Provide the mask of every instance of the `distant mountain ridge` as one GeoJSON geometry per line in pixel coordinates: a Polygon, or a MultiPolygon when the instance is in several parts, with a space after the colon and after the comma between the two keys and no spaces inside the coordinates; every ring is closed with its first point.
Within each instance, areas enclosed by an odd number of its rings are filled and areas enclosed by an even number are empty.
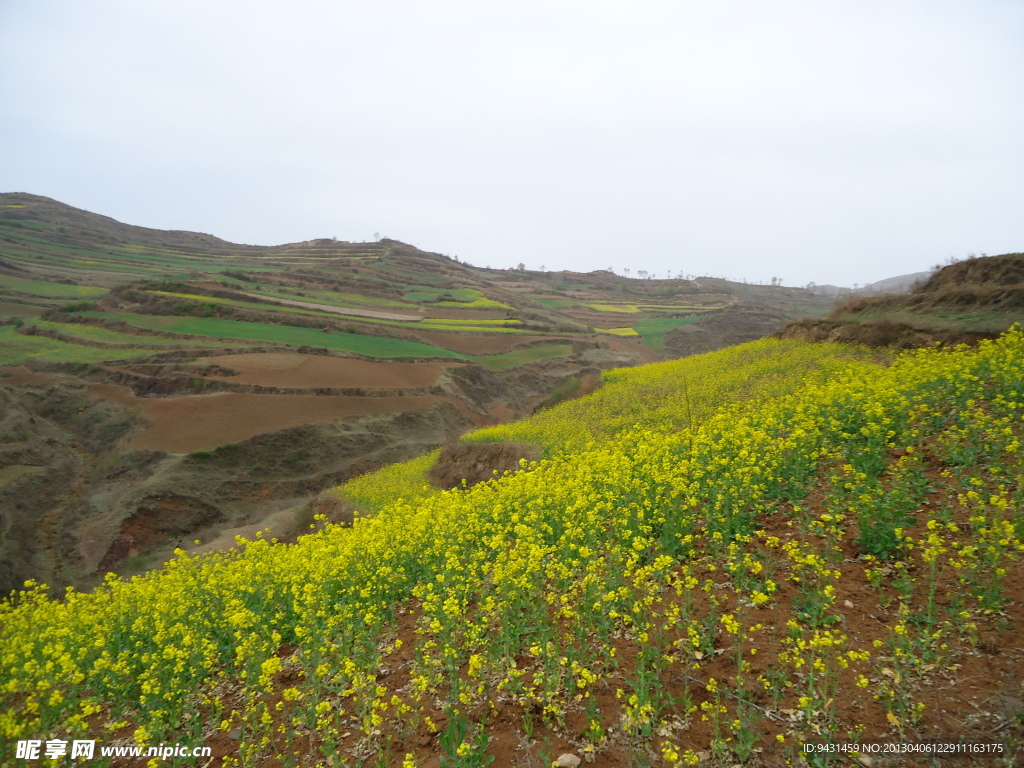
{"type": "Polygon", "coordinates": [[[933,273],[933,271],[921,271],[893,277],[874,282],[866,285],[857,292],[860,293],[905,293],[909,292],[915,284],[927,280],[933,273]]]}
{"type": "Polygon", "coordinates": [[[268,254],[297,248],[324,250],[346,256],[355,245],[362,249],[381,250],[384,246],[379,243],[353,243],[324,238],[295,243],[266,246],[236,244],[210,234],[185,230],[161,230],[124,223],[107,216],[71,206],[51,198],[27,193],[0,193],[0,220],[10,226],[17,226],[19,222],[36,222],[50,225],[57,240],[69,244],[92,243],[115,244],[129,242],[150,247],[171,247],[185,251],[202,252],[218,255],[253,255],[268,254]]]}

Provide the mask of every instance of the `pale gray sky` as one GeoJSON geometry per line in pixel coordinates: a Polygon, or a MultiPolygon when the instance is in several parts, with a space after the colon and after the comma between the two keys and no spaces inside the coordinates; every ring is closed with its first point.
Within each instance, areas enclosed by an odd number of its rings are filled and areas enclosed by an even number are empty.
{"type": "Polygon", "coordinates": [[[349,2],[345,0],[0,0],[0,191],[27,191],[143,226],[205,231],[236,242],[271,244],[327,236],[360,241],[381,233],[482,266],[588,270],[607,267],[722,275],[736,279],[853,284],[926,269],[951,255],[1024,251],[1024,4],[1017,0],[714,0],[462,0],[349,2]]]}

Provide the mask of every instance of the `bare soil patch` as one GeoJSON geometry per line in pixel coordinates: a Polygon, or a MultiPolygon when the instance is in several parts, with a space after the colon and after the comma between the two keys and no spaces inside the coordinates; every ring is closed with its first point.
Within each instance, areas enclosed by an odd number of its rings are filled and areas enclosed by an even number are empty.
{"type": "Polygon", "coordinates": [[[507,403],[501,403],[489,410],[489,412],[493,418],[497,420],[498,423],[503,423],[514,420],[515,415],[507,403]]]}
{"type": "Polygon", "coordinates": [[[136,397],[127,387],[95,383],[90,388],[91,392],[107,397],[123,405],[140,409],[150,421],[149,426],[132,440],[131,448],[157,450],[172,453],[189,453],[238,442],[259,434],[303,425],[329,421],[339,418],[419,410],[442,402],[443,398],[435,396],[392,396],[370,397],[284,395],[267,395],[243,393],[220,393],[209,395],[157,399],[136,397]]]}
{"type": "Polygon", "coordinates": [[[908,349],[935,345],[952,346],[959,344],[976,345],[980,340],[995,338],[999,334],[951,330],[928,330],[917,328],[901,323],[888,322],[883,320],[876,322],[844,322],[827,320],[815,321],[808,320],[789,325],[776,336],[783,338],[793,338],[814,342],[857,344],[873,347],[887,347],[895,349],[908,349]]]}
{"type": "Polygon", "coordinates": [[[462,485],[464,480],[468,487],[521,468],[520,460],[533,461],[539,459],[539,451],[531,445],[519,443],[466,443],[445,446],[440,453],[437,463],[428,475],[428,479],[434,486],[446,489],[456,488],[462,485]]]}
{"type": "Polygon", "coordinates": [[[136,512],[121,523],[121,534],[111,545],[98,567],[100,572],[109,571],[130,557],[135,557],[161,539],[171,536],[183,537],[210,524],[223,521],[223,515],[218,508],[197,498],[177,495],[163,495],[145,499],[136,512]]]}
{"type": "Polygon", "coordinates": [[[248,353],[241,354],[205,357],[196,362],[201,365],[214,365],[238,371],[238,376],[215,375],[208,378],[265,386],[300,388],[335,388],[358,387],[393,388],[418,388],[434,385],[445,363],[387,363],[356,359],[289,353],[248,353]]]}
{"type": "Polygon", "coordinates": [[[18,366],[0,367],[0,382],[17,386],[43,384],[54,382],[65,378],[60,376],[49,374],[36,372],[24,366],[18,366]]]}
{"type": "Polygon", "coordinates": [[[640,363],[646,363],[655,362],[662,359],[657,353],[646,346],[639,337],[617,337],[609,340],[609,348],[613,350],[627,352],[631,354],[639,355],[640,363]]]}

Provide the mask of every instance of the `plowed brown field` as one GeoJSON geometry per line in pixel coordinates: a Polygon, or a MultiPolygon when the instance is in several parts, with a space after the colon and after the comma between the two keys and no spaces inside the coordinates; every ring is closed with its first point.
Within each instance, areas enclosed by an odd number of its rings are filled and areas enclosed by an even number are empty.
{"type": "Polygon", "coordinates": [[[628,352],[639,355],[640,363],[647,363],[654,362],[661,359],[658,354],[643,344],[642,340],[636,337],[612,338],[609,342],[610,349],[628,352]]]}
{"type": "Polygon", "coordinates": [[[382,388],[425,387],[434,384],[446,363],[387,363],[345,358],[289,353],[249,353],[208,357],[197,360],[197,364],[212,364],[239,371],[239,376],[210,377],[247,384],[294,388],[342,388],[351,387],[382,388]]]}
{"type": "Polygon", "coordinates": [[[104,384],[90,385],[90,391],[109,398],[125,406],[141,409],[150,422],[149,426],[132,441],[132,448],[157,450],[174,453],[188,453],[238,442],[259,434],[302,425],[369,414],[418,410],[442,402],[444,398],[433,396],[349,397],[341,396],[267,395],[243,393],[229,393],[169,398],[138,398],[126,387],[104,384]]]}

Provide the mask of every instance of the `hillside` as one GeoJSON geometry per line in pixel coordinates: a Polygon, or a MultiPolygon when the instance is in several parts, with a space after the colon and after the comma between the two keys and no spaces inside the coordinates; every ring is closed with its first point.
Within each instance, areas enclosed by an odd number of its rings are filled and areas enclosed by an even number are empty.
{"type": "Polygon", "coordinates": [[[238,245],[201,233],[144,229],[29,194],[1,194],[0,199],[0,399],[0,531],[0,593],[34,577],[57,587],[95,585],[109,569],[127,576],[163,563],[177,545],[198,552],[230,546],[235,536],[266,527],[290,540],[308,524],[310,500],[326,488],[383,465],[422,455],[475,428],[507,422],[596,387],[602,371],[737,344],[780,329],[787,320],[826,312],[830,300],[793,288],[742,285],[714,279],[641,280],[610,274],[481,269],[389,239],[367,244],[321,239],[276,246],[238,245]]]}
{"type": "Polygon", "coordinates": [[[916,272],[897,276],[878,281],[865,285],[860,292],[868,294],[887,293],[908,293],[912,291],[914,286],[925,281],[931,276],[931,272],[916,272]]]}
{"type": "MultiPolygon", "coordinates": [[[[608,766],[832,764],[804,744],[877,740],[918,744],[929,738],[984,742],[1005,766],[1020,758],[1024,736],[1019,595],[1024,584],[1020,372],[1024,366],[1024,336],[1015,331],[976,347],[891,354],[789,340],[764,340],[706,355],[615,371],[599,391],[519,422],[468,435],[463,442],[525,442],[537,446],[543,459],[507,476],[461,490],[435,491],[424,484],[424,458],[358,478],[340,489],[372,501],[377,513],[276,546],[260,537],[239,550],[194,557],[183,552],[160,571],[57,601],[36,587],[0,610],[1,686],[8,706],[0,713],[0,737],[12,741],[56,733],[123,750],[160,743],[209,746],[209,765],[459,766],[577,764],[581,759],[608,766]]],[[[876,756],[846,754],[842,764],[876,765],[876,756]]],[[[111,764],[144,765],[126,751],[111,764]]],[[[899,764],[925,765],[919,751],[899,764]]]]}
{"type": "Polygon", "coordinates": [[[838,305],[822,320],[805,320],[790,324],[780,335],[785,338],[798,338],[815,341],[825,340],[902,348],[918,347],[933,344],[975,343],[981,339],[996,337],[1016,323],[1024,322],[1024,254],[1008,254],[973,258],[947,265],[919,281],[909,293],[900,295],[850,297],[838,305]]]}
{"type": "MultiPolygon", "coordinates": [[[[207,234],[139,228],[32,194],[0,193],[0,284],[9,300],[6,311],[24,313],[104,295],[105,290],[137,281],[149,292],[156,282],[187,282],[209,306],[195,309],[221,316],[250,307],[224,303],[232,298],[260,311],[303,309],[320,318],[360,318],[359,330],[380,333],[385,321],[428,334],[418,338],[428,343],[452,339],[437,330],[462,331],[487,319],[542,333],[601,331],[620,342],[639,334],[658,351],[659,333],[640,330],[636,325],[653,318],[698,319],[703,313],[722,310],[739,300],[765,306],[792,316],[824,313],[831,302],[803,289],[746,285],[711,278],[654,280],[629,278],[602,271],[585,273],[482,269],[388,239],[366,244],[323,239],[270,247],[231,244],[207,234]]],[[[295,311],[285,316],[295,322],[295,311]]]]}

